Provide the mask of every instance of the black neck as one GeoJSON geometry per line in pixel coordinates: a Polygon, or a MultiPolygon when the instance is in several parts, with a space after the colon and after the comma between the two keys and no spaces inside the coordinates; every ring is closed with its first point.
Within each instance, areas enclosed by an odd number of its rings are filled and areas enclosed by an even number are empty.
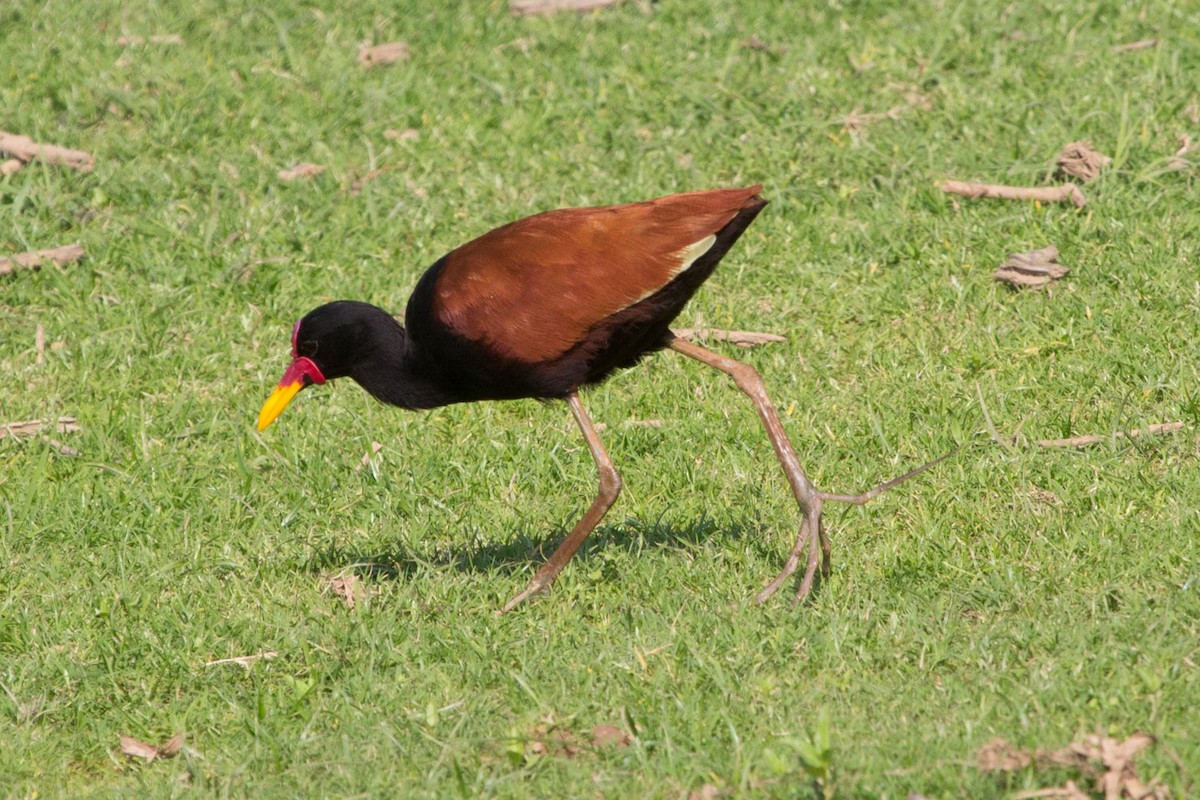
{"type": "Polygon", "coordinates": [[[390,331],[383,341],[379,341],[375,350],[351,371],[350,376],[369,393],[382,402],[408,409],[428,409],[456,402],[457,398],[439,378],[438,374],[419,354],[403,328],[396,322],[394,332],[390,331]]]}

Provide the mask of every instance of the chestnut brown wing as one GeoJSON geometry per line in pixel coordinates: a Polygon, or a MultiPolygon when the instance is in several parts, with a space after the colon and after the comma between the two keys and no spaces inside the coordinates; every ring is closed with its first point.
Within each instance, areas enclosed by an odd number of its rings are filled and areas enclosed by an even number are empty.
{"type": "Polygon", "coordinates": [[[504,358],[535,364],[553,360],[581,341],[594,326],[667,285],[713,245],[714,235],[755,199],[762,186],[686,193],[633,204],[546,212],[500,227],[448,253],[432,292],[432,312],[442,325],[504,358]]]}

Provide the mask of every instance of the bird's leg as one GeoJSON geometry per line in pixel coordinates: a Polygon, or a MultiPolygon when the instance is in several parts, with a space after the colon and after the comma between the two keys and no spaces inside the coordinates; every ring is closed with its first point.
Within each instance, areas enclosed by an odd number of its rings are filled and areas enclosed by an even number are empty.
{"type": "Polygon", "coordinates": [[[827,500],[861,505],[957,453],[960,448],[858,495],[835,494],[818,491],[803,470],[767,393],[762,379],[753,367],[680,339],[674,339],[669,346],[680,353],[723,371],[733,377],[738,387],[751,398],[787,478],[802,515],[800,527],[796,541],[780,574],[756,595],[755,602],[762,603],[776,593],[780,587],[797,569],[806,543],[808,550],[805,574],[792,602],[797,602],[806,597],[812,589],[819,565],[823,576],[828,576],[830,569],[830,542],[822,520],[823,503],[827,500]]]}
{"type": "Polygon", "coordinates": [[[685,355],[729,374],[740,389],[750,397],[770,439],[802,514],[801,524],[796,541],[781,573],[755,597],[755,603],[761,603],[773,595],[798,567],[805,544],[810,544],[805,575],[794,601],[799,601],[811,591],[820,555],[822,533],[821,518],[823,498],[803,470],[793,447],[785,432],[760,376],[753,367],[680,339],[673,339],[671,348],[685,355]]]}
{"type": "Polygon", "coordinates": [[[549,587],[618,497],[621,487],[621,480],[606,452],[592,423],[574,391],[566,399],[574,417],[583,433],[592,456],[596,463],[599,475],[599,485],[598,494],[583,517],[535,575],[525,590],[513,597],[498,614],[502,614],[511,610],[533,595],[549,587]]]}

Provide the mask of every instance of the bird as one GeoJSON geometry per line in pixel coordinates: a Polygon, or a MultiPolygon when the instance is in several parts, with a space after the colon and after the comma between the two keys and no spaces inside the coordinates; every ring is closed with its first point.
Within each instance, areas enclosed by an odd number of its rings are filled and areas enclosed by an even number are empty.
{"type": "MultiPolygon", "coordinates": [[[[382,403],[414,411],[467,402],[528,398],[565,401],[583,435],[598,472],[598,491],[587,511],[530,580],[498,613],[508,612],[550,586],[617,499],[622,481],[581,401],[579,391],[666,348],[728,373],[754,404],[801,511],[800,534],[781,574],[755,597],[761,603],[797,568],[805,542],[809,545],[807,570],[794,602],[807,595],[814,581],[820,543],[823,576],[829,573],[829,542],[820,519],[823,500],[865,502],[871,497],[819,493],[805,474],[757,372],[750,366],[674,336],[670,324],[767,204],[757,183],[749,187],[686,192],[635,203],[545,211],[496,228],[456,248],[435,262],[415,283],[401,323],[386,310],[362,301],[337,300],[315,308],[293,325],[291,363],[261,409],[256,426],[262,433],[303,388],[349,377],[382,403]]],[[[885,490],[936,462],[871,491],[885,490]]]]}

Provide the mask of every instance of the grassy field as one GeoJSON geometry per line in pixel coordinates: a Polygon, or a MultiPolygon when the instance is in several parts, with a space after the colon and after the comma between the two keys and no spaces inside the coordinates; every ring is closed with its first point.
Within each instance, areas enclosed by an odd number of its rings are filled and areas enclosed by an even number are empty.
{"type": "Polygon", "coordinates": [[[1024,747],[1058,747],[1092,733],[1157,736],[1137,768],[1181,797],[1200,790],[1200,350],[1198,151],[1172,166],[1181,135],[1200,138],[1200,35],[1196,2],[678,2],[546,18],[514,19],[504,3],[13,1],[0,6],[0,128],[96,154],[91,174],[33,164],[0,181],[0,255],[81,241],[84,262],[0,277],[0,422],[74,415],[84,430],[56,437],[80,452],[71,458],[38,438],[0,440],[0,794],[12,797],[667,797],[717,791],[726,797],[1003,797],[1064,782],[1070,772],[980,773],[974,752],[994,736],[1024,747]],[[627,490],[551,594],[501,619],[493,615],[592,499],[595,469],[564,405],[524,401],[408,413],[380,406],[350,382],[308,391],[261,437],[253,417],[286,365],[292,321],[320,302],[346,296],[401,310],[420,271],[448,249],[498,224],[545,208],[636,200],[676,191],[759,182],[772,203],[681,317],[680,324],[781,332],[788,342],[736,353],[761,369],[813,481],[829,491],[860,490],[971,440],[960,456],[861,509],[830,508],[835,571],[808,604],[744,602],[779,570],[799,521],[751,406],[724,376],[668,352],[584,394],[627,490]],[[949,198],[935,186],[943,178],[1048,185],[1059,148],[1087,138],[1114,161],[1086,190],[1088,207],[949,198]],[[1014,291],[990,278],[1007,253],[1049,245],[1073,271],[1049,292],[1014,291]],[[1179,422],[1182,432],[1079,449],[1036,447],[1035,440],[1179,422]],[[182,732],[180,757],[146,764],[118,754],[119,735],[157,743],[182,732]],[[365,71],[355,60],[359,43],[406,40],[411,60],[365,71]],[[352,611],[328,586],[338,573],[357,574],[366,593],[352,611]],[[316,179],[283,183],[276,173],[304,160],[327,167],[316,179]],[[596,726],[616,726],[630,741],[593,746],[596,726]],[[181,42],[120,46],[121,35],[167,35],[181,42]],[[211,661],[273,652],[246,667],[211,661]],[[1157,46],[1126,52],[1116,45],[1155,37],[1157,46]]]}

